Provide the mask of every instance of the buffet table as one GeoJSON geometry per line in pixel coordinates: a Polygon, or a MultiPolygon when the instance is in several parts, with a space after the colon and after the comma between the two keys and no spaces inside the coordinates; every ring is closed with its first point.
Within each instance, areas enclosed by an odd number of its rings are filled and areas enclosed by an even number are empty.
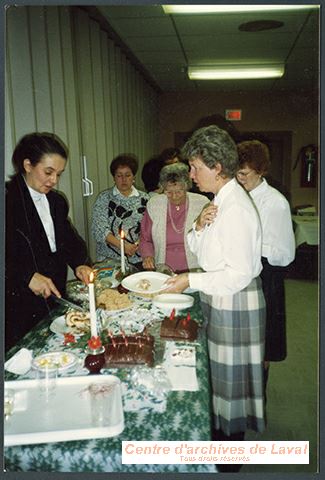
{"type": "Polygon", "coordinates": [[[313,246],[319,244],[319,220],[318,216],[303,216],[296,215],[292,216],[294,227],[296,246],[297,247],[305,243],[313,246]]]}
{"type": "Polygon", "coordinates": [[[319,269],[318,267],[319,259],[318,261],[319,239],[319,216],[297,215],[292,216],[295,237],[296,249],[296,254],[294,262],[288,267],[288,278],[294,278],[314,281],[318,279],[318,273],[319,269]]]}
{"type": "MultiPolygon", "coordinates": [[[[125,465],[121,463],[121,442],[126,440],[197,441],[210,441],[210,391],[206,337],[204,328],[200,328],[198,338],[194,343],[196,351],[196,371],[199,389],[195,391],[168,391],[165,411],[156,410],[145,405],[133,411],[124,411],[125,428],[122,433],[115,437],[86,440],[69,441],[5,447],[4,452],[5,471],[10,472],[19,471],[76,472],[216,472],[214,465],[125,465]]],[[[50,317],[44,319],[13,348],[6,354],[9,359],[23,347],[33,351],[33,356],[54,350],[72,351],[80,357],[80,366],[70,375],[87,375],[88,371],[83,367],[84,350],[74,345],[64,345],[63,338],[51,331],[49,327],[55,318],[63,314],[63,310],[58,309],[52,313],[50,317]]],[[[101,373],[117,376],[125,386],[127,394],[130,387],[130,376],[131,368],[125,369],[103,369],[101,373]]],[[[192,317],[200,323],[203,321],[198,294],[194,292],[195,302],[190,311],[192,317]]],[[[33,378],[34,372],[31,370],[24,375],[18,376],[5,371],[5,380],[33,378]]],[[[157,338],[161,350],[164,346],[164,342],[157,338]]]]}

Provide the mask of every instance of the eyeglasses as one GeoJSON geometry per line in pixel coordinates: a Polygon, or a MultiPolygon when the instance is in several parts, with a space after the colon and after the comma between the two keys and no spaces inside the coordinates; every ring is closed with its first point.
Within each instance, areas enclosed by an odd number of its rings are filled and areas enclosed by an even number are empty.
{"type": "Polygon", "coordinates": [[[123,178],[127,179],[131,178],[133,175],[129,173],[125,173],[127,174],[117,174],[116,173],[115,178],[120,179],[125,179],[123,178]]]}
{"type": "Polygon", "coordinates": [[[187,191],[183,189],[181,190],[172,190],[174,191],[165,190],[164,192],[167,196],[171,196],[176,195],[176,196],[184,194],[185,191],[187,191]]]}
{"type": "Polygon", "coordinates": [[[255,172],[255,170],[250,170],[249,172],[245,172],[239,171],[236,173],[237,178],[241,178],[244,179],[248,177],[251,173],[255,172]]]}

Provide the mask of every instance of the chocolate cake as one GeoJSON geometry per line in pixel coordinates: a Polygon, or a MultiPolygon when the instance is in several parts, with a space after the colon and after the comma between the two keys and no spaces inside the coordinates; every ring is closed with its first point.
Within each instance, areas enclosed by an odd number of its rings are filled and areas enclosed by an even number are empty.
{"type": "Polygon", "coordinates": [[[154,361],[154,338],[152,335],[139,334],[135,335],[120,335],[109,337],[110,343],[105,346],[105,368],[122,367],[126,367],[134,365],[145,365],[152,366],[154,361]]]}
{"type": "Polygon", "coordinates": [[[177,316],[173,316],[169,317],[165,317],[161,324],[160,335],[163,338],[177,340],[187,340],[191,341],[196,340],[197,336],[198,324],[192,319],[188,317],[190,316],[185,317],[177,316]]]}

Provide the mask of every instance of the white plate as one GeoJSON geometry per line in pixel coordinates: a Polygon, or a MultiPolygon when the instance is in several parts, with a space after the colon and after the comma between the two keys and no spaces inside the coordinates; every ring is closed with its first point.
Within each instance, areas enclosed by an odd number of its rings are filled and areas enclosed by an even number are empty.
{"type": "Polygon", "coordinates": [[[171,311],[174,307],[176,311],[181,310],[192,307],[194,302],[194,298],[188,295],[182,294],[164,293],[166,294],[160,294],[153,298],[153,304],[160,309],[164,311],[171,311]]]}
{"type": "Polygon", "coordinates": [[[145,308],[136,307],[130,312],[122,312],[115,315],[109,315],[110,311],[102,311],[102,315],[100,317],[102,328],[106,329],[110,331],[115,335],[121,334],[122,329],[126,335],[132,335],[143,332],[146,326],[153,323],[153,317],[152,312],[145,308]]]}
{"type": "Polygon", "coordinates": [[[148,271],[146,272],[139,272],[129,276],[122,280],[122,286],[131,291],[136,293],[147,294],[152,294],[157,293],[169,287],[164,284],[168,278],[172,278],[170,276],[162,273],[156,272],[148,271]],[[151,284],[150,288],[146,289],[141,289],[138,285],[141,280],[148,280],[151,284]]]}
{"type": "Polygon", "coordinates": [[[22,380],[5,382],[5,390],[9,389],[14,391],[14,401],[13,412],[9,419],[4,426],[4,446],[44,443],[99,438],[113,437],[120,434],[124,428],[124,417],[122,404],[120,379],[112,375],[87,375],[85,376],[74,376],[58,378],[54,396],[49,399],[39,394],[39,385],[37,380],[22,380]],[[103,426],[98,426],[93,423],[92,416],[92,399],[88,389],[92,384],[99,384],[109,389],[107,396],[107,408],[110,414],[108,423],[103,426]]]}
{"type": "Polygon", "coordinates": [[[54,319],[53,321],[50,325],[50,330],[54,333],[59,335],[63,335],[67,333],[71,333],[72,334],[76,337],[84,336],[86,332],[83,333],[79,332],[77,334],[75,329],[68,326],[67,327],[65,317],[64,315],[54,319]]]}
{"type": "Polygon", "coordinates": [[[74,354],[70,352],[62,351],[58,351],[56,352],[50,352],[42,354],[34,358],[32,362],[32,367],[35,369],[44,369],[46,365],[49,368],[56,366],[59,373],[63,372],[75,366],[78,361],[78,357],[74,354]]]}

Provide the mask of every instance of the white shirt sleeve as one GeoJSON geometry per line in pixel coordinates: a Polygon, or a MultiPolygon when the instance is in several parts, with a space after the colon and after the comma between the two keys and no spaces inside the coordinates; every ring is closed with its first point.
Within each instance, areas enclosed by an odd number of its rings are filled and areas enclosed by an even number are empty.
{"type": "Polygon", "coordinates": [[[262,256],[267,258],[269,263],[274,266],[287,266],[295,259],[295,240],[290,209],[289,203],[281,193],[272,187],[264,180],[263,185],[252,191],[252,196],[259,212],[261,220],[263,233],[262,236],[262,256]]]}
{"type": "Polygon", "coordinates": [[[295,240],[290,211],[284,204],[281,208],[270,210],[266,222],[266,227],[268,231],[268,235],[265,239],[265,245],[263,241],[262,254],[266,256],[270,264],[276,266],[287,266],[295,259],[295,240]]]}

